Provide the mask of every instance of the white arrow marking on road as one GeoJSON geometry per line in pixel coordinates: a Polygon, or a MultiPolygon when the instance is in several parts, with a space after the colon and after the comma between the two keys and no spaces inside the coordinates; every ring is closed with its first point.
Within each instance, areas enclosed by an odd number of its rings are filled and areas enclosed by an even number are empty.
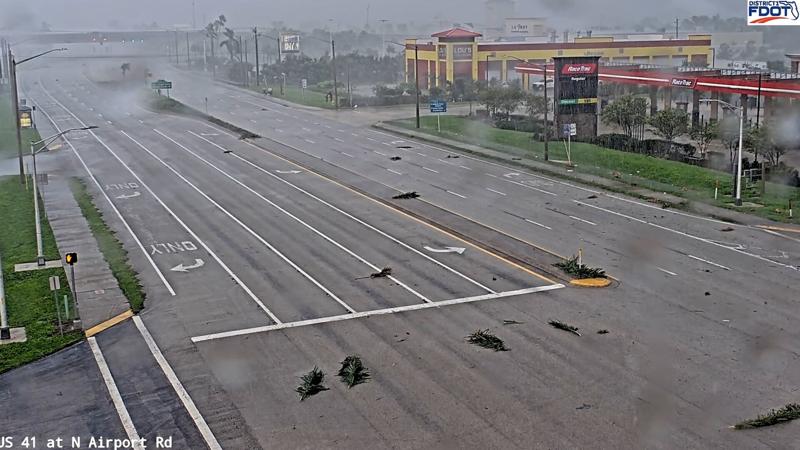
{"type": "Polygon", "coordinates": [[[132,194],[128,195],[122,195],[114,197],[117,199],[128,199],[137,197],[141,195],[142,194],[138,191],[136,191],[132,194]]]}
{"type": "Polygon", "coordinates": [[[201,259],[195,259],[195,263],[192,265],[186,265],[182,264],[182,263],[170,269],[173,271],[182,272],[187,272],[192,269],[196,269],[204,266],[204,261],[201,259]]]}
{"type": "Polygon", "coordinates": [[[503,176],[507,178],[515,177],[520,176],[520,173],[512,172],[510,173],[504,174],[503,176]]]}
{"type": "Polygon", "coordinates": [[[457,247],[446,247],[443,249],[438,249],[427,246],[424,246],[424,249],[431,252],[438,253],[458,253],[459,255],[463,254],[466,249],[467,248],[457,247]]]}
{"type": "Polygon", "coordinates": [[[303,172],[296,170],[290,170],[286,171],[282,170],[276,170],[277,173],[282,174],[298,174],[303,172]]]}

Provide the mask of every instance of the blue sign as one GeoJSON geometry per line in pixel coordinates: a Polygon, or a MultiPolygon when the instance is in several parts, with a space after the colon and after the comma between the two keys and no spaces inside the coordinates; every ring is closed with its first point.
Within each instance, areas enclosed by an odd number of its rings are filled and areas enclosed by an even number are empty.
{"type": "Polygon", "coordinates": [[[446,113],[447,111],[447,103],[446,101],[438,100],[431,100],[430,103],[430,112],[433,113],[446,113]]]}

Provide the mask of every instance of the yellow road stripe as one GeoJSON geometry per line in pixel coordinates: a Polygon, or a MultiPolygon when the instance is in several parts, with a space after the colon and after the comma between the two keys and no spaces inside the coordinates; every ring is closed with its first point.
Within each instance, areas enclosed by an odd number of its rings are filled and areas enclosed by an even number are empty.
{"type": "Polygon", "coordinates": [[[114,326],[130,318],[134,315],[131,310],[127,310],[127,311],[103,322],[85,331],[85,336],[90,337],[94,336],[105,330],[114,326]]]}

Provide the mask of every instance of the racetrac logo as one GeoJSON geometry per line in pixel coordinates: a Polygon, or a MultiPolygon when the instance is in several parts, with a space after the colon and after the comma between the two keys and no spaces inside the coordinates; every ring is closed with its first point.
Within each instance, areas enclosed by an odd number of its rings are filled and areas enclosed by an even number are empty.
{"type": "Polygon", "coordinates": [[[696,79],[682,78],[672,78],[671,81],[671,85],[676,87],[693,88],[694,88],[696,79]]]}
{"type": "Polygon", "coordinates": [[[748,20],[748,25],[754,26],[777,25],[800,25],[800,11],[796,0],[747,0],[748,20]]]}
{"type": "Polygon", "coordinates": [[[565,75],[587,75],[595,73],[597,68],[597,64],[591,63],[589,64],[567,64],[563,66],[561,73],[565,75]]]}

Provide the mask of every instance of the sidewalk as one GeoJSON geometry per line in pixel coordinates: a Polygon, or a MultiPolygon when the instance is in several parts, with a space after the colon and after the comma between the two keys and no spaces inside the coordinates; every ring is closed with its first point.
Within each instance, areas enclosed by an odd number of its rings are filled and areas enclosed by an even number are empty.
{"type": "Polygon", "coordinates": [[[419,140],[449,148],[453,150],[474,155],[506,165],[513,166],[580,183],[595,186],[617,192],[632,194],[648,201],[673,204],[685,204],[689,211],[697,214],[744,225],[757,225],[767,223],[778,224],[782,223],[692,200],[661,192],[657,192],[595,175],[572,172],[567,172],[567,167],[526,158],[521,158],[498,151],[489,149],[476,145],[463,143],[453,140],[378,122],[372,127],[395,134],[419,140]]]}
{"type": "MultiPolygon", "coordinates": [[[[78,263],[74,266],[78,301],[78,307],[84,331],[129,311],[129,304],[99,249],[96,241],[68,185],[68,175],[75,172],[70,171],[72,156],[69,150],[63,150],[57,153],[41,157],[42,173],[48,173],[48,183],[40,186],[47,219],[49,220],[59,251],[62,256],[69,252],[78,252],[78,263]]],[[[65,267],[69,280],[69,268],[65,267]]]]}

